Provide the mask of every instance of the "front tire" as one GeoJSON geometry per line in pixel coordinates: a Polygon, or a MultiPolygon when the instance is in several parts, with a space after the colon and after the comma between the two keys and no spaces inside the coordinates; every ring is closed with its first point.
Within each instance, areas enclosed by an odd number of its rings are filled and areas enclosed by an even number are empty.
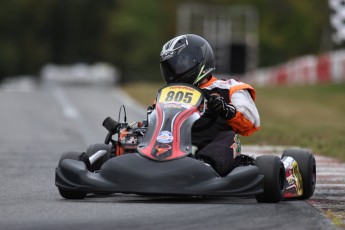
{"type": "Polygon", "coordinates": [[[312,153],[308,151],[299,149],[288,149],[283,152],[282,158],[285,157],[291,157],[297,162],[299,171],[301,174],[302,178],[303,190],[303,195],[299,197],[297,198],[303,200],[305,199],[309,199],[314,193],[316,184],[316,162],[314,157],[312,153]]]}
{"type": "Polygon", "coordinates": [[[67,190],[60,187],[58,187],[60,195],[64,198],[67,199],[84,199],[86,197],[86,193],[75,191],[67,190]]]}
{"type": "Polygon", "coordinates": [[[265,156],[260,156],[256,158],[255,162],[255,166],[257,166],[260,174],[264,175],[264,192],[255,196],[257,201],[260,203],[276,203],[282,200],[285,189],[285,171],[284,166],[280,158],[276,156],[264,155],[265,156]]]}

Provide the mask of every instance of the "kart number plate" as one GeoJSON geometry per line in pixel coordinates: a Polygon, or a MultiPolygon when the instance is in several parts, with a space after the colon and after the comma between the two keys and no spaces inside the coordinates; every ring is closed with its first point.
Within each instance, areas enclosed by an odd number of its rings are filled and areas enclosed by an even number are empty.
{"type": "Polygon", "coordinates": [[[169,86],[162,89],[158,99],[158,102],[163,103],[168,103],[170,102],[182,104],[187,104],[195,106],[200,98],[201,94],[200,92],[190,87],[186,86],[169,86]]]}

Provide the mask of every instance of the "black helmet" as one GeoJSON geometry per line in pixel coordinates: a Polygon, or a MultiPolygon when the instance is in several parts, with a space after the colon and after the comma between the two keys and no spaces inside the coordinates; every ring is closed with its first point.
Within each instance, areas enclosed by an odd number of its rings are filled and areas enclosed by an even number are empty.
{"type": "Polygon", "coordinates": [[[193,34],[187,34],[185,35],[177,36],[166,43],[162,48],[160,56],[160,65],[162,74],[164,79],[166,83],[181,82],[192,84],[196,84],[203,79],[211,74],[215,70],[214,57],[212,49],[207,41],[201,37],[193,34]]]}

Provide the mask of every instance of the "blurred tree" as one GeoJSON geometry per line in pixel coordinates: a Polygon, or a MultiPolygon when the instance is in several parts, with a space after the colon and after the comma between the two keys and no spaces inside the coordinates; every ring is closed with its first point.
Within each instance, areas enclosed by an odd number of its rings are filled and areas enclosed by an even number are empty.
{"type": "MultiPolygon", "coordinates": [[[[169,21],[169,12],[174,14],[176,11],[163,7],[167,4],[165,1],[157,0],[143,1],[127,0],[120,1],[118,12],[111,18],[112,24],[111,29],[114,40],[112,50],[116,55],[116,63],[121,67],[126,80],[140,79],[155,80],[159,74],[159,54],[162,44],[167,37],[165,27],[171,27],[171,21],[169,21]]],[[[175,31],[173,27],[171,31],[175,31]]]]}
{"type": "Polygon", "coordinates": [[[109,36],[108,29],[109,26],[108,19],[113,12],[116,6],[115,1],[111,0],[100,1],[84,0],[55,0],[48,19],[47,30],[47,35],[46,39],[49,43],[50,49],[50,61],[60,64],[64,63],[87,62],[92,62],[102,60],[107,44],[107,37],[109,36]]]}
{"type": "MultiPolygon", "coordinates": [[[[297,56],[308,54],[314,54],[325,51],[322,42],[323,33],[329,29],[329,12],[328,1],[322,0],[306,1],[284,0],[262,0],[258,1],[252,0],[216,0],[212,1],[204,0],[202,2],[215,4],[234,5],[251,5],[257,8],[259,16],[259,49],[260,53],[259,62],[259,66],[266,66],[280,63],[297,56]]],[[[329,40],[331,35],[327,34],[329,40]]]]}
{"type": "Polygon", "coordinates": [[[286,1],[266,0],[262,0],[255,3],[259,9],[260,19],[259,34],[261,55],[260,56],[260,65],[265,66],[280,63],[297,56],[308,54],[315,54],[325,50],[322,49],[321,39],[323,31],[329,26],[329,11],[327,1],[322,0],[306,1],[296,1],[290,0],[286,1]]]}
{"type": "Polygon", "coordinates": [[[52,1],[39,0],[31,1],[20,0],[16,1],[7,0],[3,0],[1,4],[0,13],[0,78],[6,75],[20,74],[24,74],[36,72],[40,67],[41,64],[45,61],[47,48],[46,43],[43,36],[45,24],[44,18],[45,19],[52,1]]]}
{"type": "MultiPolygon", "coordinates": [[[[176,34],[176,9],[179,4],[189,0],[144,0],[140,1],[132,0],[104,0],[100,1],[88,0],[2,0],[0,11],[0,79],[5,76],[19,74],[37,74],[43,64],[50,62],[61,64],[67,64],[79,62],[92,63],[98,61],[110,62],[121,69],[125,81],[140,80],[160,80],[159,59],[159,54],[162,45],[176,34]]],[[[259,35],[260,65],[265,66],[279,63],[299,55],[316,53],[320,52],[321,40],[325,28],[329,28],[329,13],[327,1],[321,0],[308,1],[280,0],[199,0],[198,3],[222,4],[226,5],[235,4],[249,4],[257,7],[260,16],[259,27],[259,35]]]]}

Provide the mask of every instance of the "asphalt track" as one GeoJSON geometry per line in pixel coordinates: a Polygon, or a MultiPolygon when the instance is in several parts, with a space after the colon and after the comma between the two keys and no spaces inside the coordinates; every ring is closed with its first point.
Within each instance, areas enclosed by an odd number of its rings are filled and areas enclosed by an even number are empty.
{"type": "Polygon", "coordinates": [[[117,194],[105,197],[97,196],[89,196],[85,200],[77,201],[63,200],[54,184],[55,169],[61,153],[67,150],[78,150],[83,151],[90,144],[103,142],[106,131],[100,126],[105,117],[111,115],[117,120],[118,110],[121,104],[127,104],[127,120],[134,120],[141,119],[144,115],[144,108],[132,102],[117,89],[112,88],[88,87],[76,87],[50,86],[46,85],[23,89],[0,89],[0,229],[160,229],[320,229],[335,229],[337,228],[313,206],[305,201],[284,201],[277,204],[259,204],[252,198],[191,198],[153,197],[117,194]]]}

